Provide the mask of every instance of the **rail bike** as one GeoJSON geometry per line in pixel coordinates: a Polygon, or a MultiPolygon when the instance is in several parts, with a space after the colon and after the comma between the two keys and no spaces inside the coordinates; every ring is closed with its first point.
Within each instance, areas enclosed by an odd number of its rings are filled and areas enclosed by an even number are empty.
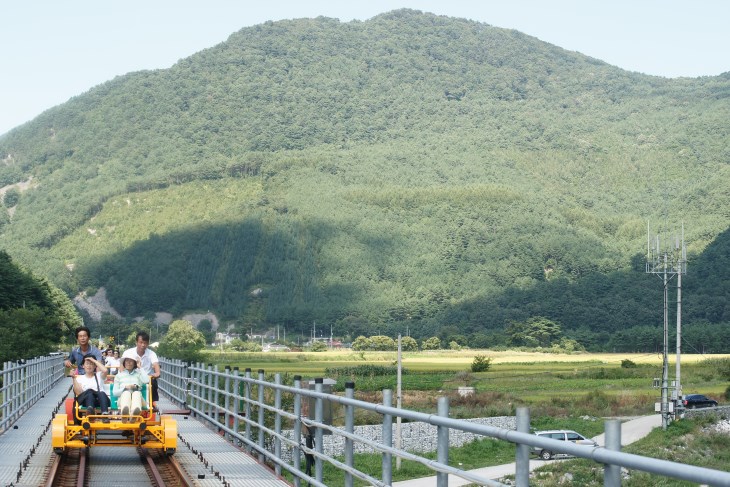
{"type": "Polygon", "coordinates": [[[170,415],[161,414],[151,407],[151,383],[144,384],[141,391],[145,406],[138,414],[122,415],[118,407],[117,399],[113,394],[114,383],[106,383],[103,388],[111,400],[110,413],[103,415],[94,410],[90,410],[80,405],[72,397],[65,400],[65,412],[57,413],[52,422],[52,447],[54,452],[61,454],[70,449],[100,446],[138,447],[161,449],[168,455],[174,454],[177,447],[177,421],[170,415]]]}

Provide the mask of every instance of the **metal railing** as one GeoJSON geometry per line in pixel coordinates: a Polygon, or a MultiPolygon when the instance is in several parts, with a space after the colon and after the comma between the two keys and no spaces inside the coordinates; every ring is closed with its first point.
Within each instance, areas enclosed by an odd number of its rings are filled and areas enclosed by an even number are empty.
{"type": "Polygon", "coordinates": [[[64,376],[65,370],[63,363],[64,356],[47,356],[24,360],[4,362],[0,376],[0,433],[4,432],[26,411],[32,407],[34,403],[42,397],[64,376]]]}
{"type": "Polygon", "coordinates": [[[351,487],[356,477],[374,486],[392,485],[392,458],[398,457],[425,465],[436,473],[438,487],[447,487],[449,475],[454,475],[479,485],[504,486],[499,482],[449,465],[449,431],[463,431],[516,444],[516,486],[528,487],[530,452],[532,447],[592,460],[604,465],[604,486],[621,486],[621,467],[708,485],[730,486],[730,473],[620,452],[620,422],[613,420],[605,422],[606,447],[593,448],[530,434],[528,408],[517,408],[517,431],[449,418],[448,398],[439,398],[436,415],[392,407],[392,391],[383,390],[383,404],[374,404],[354,399],[354,383],[346,383],[344,397],[323,392],[322,379],[316,379],[314,391],[307,388],[299,376],[294,376],[293,385],[282,385],[281,374],[275,374],[273,382],[266,381],[263,369],[255,379],[248,368],[241,376],[238,369],[219,371],[217,366],[185,363],[173,360],[161,359],[163,373],[159,381],[160,389],[176,402],[189,408],[198,418],[209,422],[230,440],[273,465],[276,473],[289,472],[298,486],[305,482],[315,486],[323,487],[323,462],[328,462],[344,472],[345,486],[351,487]],[[399,416],[410,421],[420,421],[437,427],[437,460],[431,460],[393,446],[393,419],[399,416]],[[354,433],[354,413],[356,408],[379,413],[382,417],[382,441],[376,441],[354,433]],[[354,463],[354,445],[357,441],[382,454],[382,474],[378,479],[357,469],[354,463]],[[323,449],[323,434],[344,436],[344,461],[326,454],[323,449]],[[344,427],[333,426],[324,421],[325,406],[329,404],[341,404],[344,408],[344,427]],[[291,437],[282,433],[282,425],[286,420],[293,431],[291,437]],[[314,402],[314,411],[306,411],[308,402],[314,402]]]}

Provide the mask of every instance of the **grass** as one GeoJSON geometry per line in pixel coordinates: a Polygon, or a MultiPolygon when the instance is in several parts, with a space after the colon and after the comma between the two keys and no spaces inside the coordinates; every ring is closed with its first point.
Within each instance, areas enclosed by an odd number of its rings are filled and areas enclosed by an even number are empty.
{"type": "MultiPolygon", "coordinates": [[[[471,469],[513,462],[515,458],[515,445],[498,440],[487,439],[472,442],[462,447],[449,449],[450,464],[463,469],[471,469]]],[[[392,472],[393,482],[434,475],[434,471],[417,462],[402,460],[400,469],[396,469],[396,461],[392,458],[392,472]]],[[[354,459],[354,464],[357,469],[377,478],[381,478],[382,472],[382,456],[378,454],[357,454],[354,459]]],[[[344,473],[329,464],[325,464],[323,479],[325,484],[329,486],[339,486],[344,485],[344,473]]],[[[423,457],[434,460],[436,459],[436,453],[424,453],[423,457]]],[[[356,478],[354,485],[370,485],[356,478]]],[[[343,457],[338,460],[344,461],[343,457]]]]}
{"type": "MultiPolygon", "coordinates": [[[[730,435],[711,431],[709,427],[716,420],[712,418],[699,418],[690,420],[683,420],[671,423],[665,432],[657,428],[646,437],[627,447],[623,451],[640,455],[714,469],[727,471],[730,460],[730,435]]],[[[562,461],[557,461],[543,467],[534,472],[531,484],[545,487],[564,486],[599,487],[603,485],[603,467],[590,461],[581,459],[573,459],[562,461]]],[[[633,470],[623,472],[622,485],[626,487],[652,487],[657,486],[668,487],[693,486],[698,484],[633,470]]]]}

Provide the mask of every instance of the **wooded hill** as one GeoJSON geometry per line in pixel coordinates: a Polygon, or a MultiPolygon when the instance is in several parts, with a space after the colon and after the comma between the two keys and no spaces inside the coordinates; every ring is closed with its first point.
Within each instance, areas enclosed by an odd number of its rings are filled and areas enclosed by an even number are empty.
{"type": "Polygon", "coordinates": [[[45,279],[37,277],[17,266],[5,251],[0,251],[0,332],[3,338],[0,342],[0,365],[4,365],[6,361],[29,358],[43,355],[56,348],[65,336],[72,336],[74,329],[82,324],[82,319],[67,296],[59,289],[45,279]]]}
{"type": "MultiPolygon", "coordinates": [[[[730,72],[718,77],[667,79],[631,73],[512,30],[409,10],[397,10],[360,23],[324,18],[271,22],[240,30],[225,42],[181,60],[169,69],[130,73],[96,87],[0,137],[0,185],[11,195],[12,213],[0,212],[0,248],[71,293],[106,286],[113,306],[128,317],[163,311],[209,310],[248,329],[276,324],[307,334],[314,320],[340,334],[463,334],[498,343],[507,321],[545,315],[590,347],[605,347],[618,330],[647,328],[661,341],[661,284],[642,271],[648,219],[654,232],[679,232],[683,220],[691,259],[685,285],[685,322],[714,331],[730,327],[728,268],[709,259],[713,246],[727,250],[730,197],[730,72]]],[[[651,344],[629,338],[626,346],[646,348],[651,344]]]]}

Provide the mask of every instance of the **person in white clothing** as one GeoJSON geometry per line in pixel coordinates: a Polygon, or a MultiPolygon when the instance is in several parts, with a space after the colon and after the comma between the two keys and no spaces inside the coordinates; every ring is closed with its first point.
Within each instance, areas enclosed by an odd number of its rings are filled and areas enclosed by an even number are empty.
{"type": "Polygon", "coordinates": [[[121,368],[120,361],[118,354],[115,358],[115,353],[113,349],[110,348],[106,350],[104,358],[105,364],[108,369],[108,375],[114,375],[119,372],[120,366],[121,368]]]}
{"type": "Polygon", "coordinates": [[[93,354],[87,354],[83,359],[82,364],[85,374],[78,374],[75,369],[72,371],[73,379],[73,388],[76,399],[79,405],[86,407],[89,414],[95,414],[95,409],[99,408],[102,414],[108,414],[108,410],[110,403],[109,399],[103,389],[103,385],[107,375],[107,369],[105,365],[96,359],[93,354]]]}
{"type": "Polygon", "coordinates": [[[136,346],[125,351],[122,356],[122,360],[125,358],[131,358],[140,363],[140,368],[145,371],[147,375],[151,378],[152,398],[152,407],[156,410],[158,405],[159,397],[157,385],[157,379],[160,375],[160,369],[159,360],[155,352],[149,349],[149,333],[141,331],[136,334],[136,346]]]}
{"type": "Polygon", "coordinates": [[[148,406],[141,394],[142,387],[149,381],[149,377],[143,369],[139,368],[140,363],[129,357],[122,358],[123,369],[115,376],[113,392],[114,390],[114,396],[118,398],[118,405],[123,416],[131,415],[138,416],[142,408],[148,406]]]}

